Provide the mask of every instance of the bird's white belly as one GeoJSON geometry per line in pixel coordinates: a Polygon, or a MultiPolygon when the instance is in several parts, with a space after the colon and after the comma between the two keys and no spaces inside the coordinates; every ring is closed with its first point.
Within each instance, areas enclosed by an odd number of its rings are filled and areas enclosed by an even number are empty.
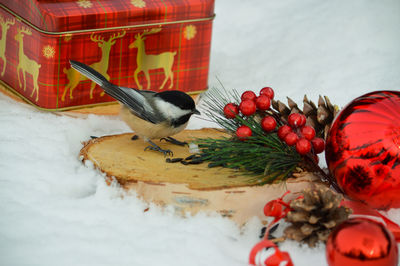
{"type": "Polygon", "coordinates": [[[171,136],[176,134],[183,130],[186,127],[187,123],[184,124],[178,127],[173,127],[169,126],[166,122],[158,124],[154,124],[150,122],[144,120],[132,114],[129,109],[121,105],[120,116],[125,123],[140,137],[150,139],[156,139],[171,136]]]}

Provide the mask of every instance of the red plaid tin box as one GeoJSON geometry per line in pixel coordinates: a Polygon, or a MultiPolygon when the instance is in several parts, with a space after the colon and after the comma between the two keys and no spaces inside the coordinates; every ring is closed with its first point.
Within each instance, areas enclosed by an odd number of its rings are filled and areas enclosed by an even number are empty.
{"type": "Polygon", "coordinates": [[[212,23],[214,15],[214,0],[56,0],[0,0],[0,24],[1,28],[0,51],[0,73],[1,83],[29,102],[42,109],[51,110],[65,110],[115,101],[103,92],[98,86],[71,68],[69,61],[71,59],[88,64],[108,78],[112,82],[118,85],[158,91],[175,89],[194,94],[207,89],[212,23]]]}

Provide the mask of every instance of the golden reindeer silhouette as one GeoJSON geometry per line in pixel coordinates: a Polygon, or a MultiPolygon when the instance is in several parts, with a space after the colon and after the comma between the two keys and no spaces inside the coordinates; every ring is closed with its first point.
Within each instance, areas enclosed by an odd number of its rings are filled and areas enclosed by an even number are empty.
{"type": "Polygon", "coordinates": [[[161,90],[169,79],[170,80],[170,84],[169,88],[172,88],[173,84],[173,75],[172,68],[174,61],[174,56],[176,55],[176,51],[174,52],[166,52],[158,54],[150,55],[152,54],[146,54],[144,41],[146,38],[144,36],[160,32],[162,28],[154,28],[150,30],[146,30],[142,33],[135,34],[135,41],[129,45],[130,49],[135,48],[139,49],[138,50],[136,58],[137,63],[137,67],[134,73],[134,78],[139,89],[142,89],[142,87],[138,80],[138,74],[142,71],[144,72],[147,82],[147,88],[149,91],[151,84],[149,70],[162,68],[164,70],[165,78],[162,84],[159,89],[161,90]]]}
{"type": "Polygon", "coordinates": [[[0,26],[2,29],[2,35],[0,41],[0,58],[2,59],[3,63],[3,68],[1,74],[1,76],[4,76],[5,72],[6,66],[7,61],[5,56],[6,42],[7,32],[10,27],[10,25],[14,25],[15,23],[15,19],[10,19],[4,20],[3,16],[0,15],[0,26]]]}
{"type": "MultiPolygon", "coordinates": [[[[109,59],[111,47],[115,44],[115,40],[126,35],[126,31],[122,31],[121,33],[115,34],[109,37],[109,39],[105,42],[104,38],[94,34],[93,32],[90,37],[92,41],[97,43],[101,50],[101,57],[100,61],[94,63],[89,66],[96,70],[104,76],[105,76],[109,81],[110,77],[107,73],[109,65],[109,59]]],[[[68,69],[64,68],[63,71],[67,76],[69,83],[65,87],[61,100],[65,102],[65,97],[68,90],[70,91],[70,99],[73,99],[73,91],[80,81],[88,79],[77,71],[72,68],[68,69]]],[[[90,99],[94,98],[93,97],[93,91],[97,83],[92,82],[90,92],[90,99]]],[[[104,94],[104,90],[100,95],[103,96],[104,94]]]]}
{"type": "Polygon", "coordinates": [[[30,96],[31,98],[36,90],[36,97],[35,101],[38,101],[39,97],[39,88],[38,83],[39,69],[42,66],[35,61],[29,58],[24,54],[23,41],[24,34],[29,35],[33,35],[30,29],[23,27],[17,29],[17,33],[15,36],[15,40],[19,42],[19,62],[17,68],[17,74],[20,88],[22,87],[22,83],[20,79],[20,71],[22,70],[23,77],[24,81],[24,92],[26,89],[26,73],[32,74],[33,82],[33,90],[30,96]]]}

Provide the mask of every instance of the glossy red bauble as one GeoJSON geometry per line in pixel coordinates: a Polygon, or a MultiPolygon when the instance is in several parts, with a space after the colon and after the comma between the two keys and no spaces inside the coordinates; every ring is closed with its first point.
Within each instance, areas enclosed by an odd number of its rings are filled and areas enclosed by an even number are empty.
{"type": "Polygon", "coordinates": [[[261,121],[261,126],[264,131],[269,132],[273,131],[276,128],[277,124],[276,119],[271,116],[265,116],[261,121]]]}
{"type": "Polygon", "coordinates": [[[299,154],[304,155],[310,152],[311,150],[311,142],[308,140],[304,138],[302,138],[298,140],[296,144],[296,150],[299,154]]]}
{"type": "Polygon", "coordinates": [[[316,133],[313,127],[307,126],[305,126],[300,129],[301,134],[306,138],[306,139],[311,141],[314,137],[315,137],[316,133]]]}
{"type": "Polygon", "coordinates": [[[329,170],[344,193],[353,199],[362,201],[374,208],[385,209],[392,207],[396,208],[400,207],[400,91],[378,91],[369,93],[357,98],[347,105],[335,119],[329,132],[326,143],[326,159],[329,170]]]}
{"type": "Polygon", "coordinates": [[[252,130],[247,126],[243,125],[239,127],[238,127],[236,131],[236,136],[241,140],[245,140],[252,135],[252,130]]]}
{"type": "Polygon", "coordinates": [[[342,223],[336,228],[332,232],[329,237],[326,244],[326,257],[329,266],[342,266],[346,265],[357,266],[396,266],[398,262],[398,249],[397,244],[391,232],[385,228],[382,224],[370,219],[362,218],[352,218],[342,223]]]}
{"type": "Polygon", "coordinates": [[[229,103],[224,107],[223,111],[226,118],[231,119],[235,118],[236,116],[239,112],[239,106],[236,104],[232,103],[229,103]]]}
{"type": "Polygon", "coordinates": [[[292,132],[292,128],[291,127],[287,125],[282,125],[284,126],[281,126],[278,130],[277,134],[279,138],[279,139],[283,141],[288,133],[292,132]]]}
{"type": "Polygon", "coordinates": [[[291,127],[295,128],[297,127],[301,127],[305,125],[306,121],[306,117],[304,115],[297,113],[293,113],[288,116],[288,123],[291,127]]]}
{"type": "Polygon", "coordinates": [[[243,115],[248,116],[249,116],[255,113],[256,111],[256,105],[254,101],[250,100],[244,100],[240,103],[239,108],[240,110],[243,115]]]}
{"type": "Polygon", "coordinates": [[[315,138],[311,140],[311,143],[315,154],[318,154],[323,152],[325,148],[325,141],[321,138],[315,138]]]}
{"type": "Polygon", "coordinates": [[[256,98],[255,102],[258,109],[264,111],[269,109],[271,105],[271,101],[269,97],[264,95],[260,95],[260,96],[256,98]]]}
{"type": "Polygon", "coordinates": [[[274,90],[270,87],[265,87],[260,90],[260,95],[265,95],[271,99],[275,98],[274,97],[274,90]]]}
{"type": "Polygon", "coordinates": [[[250,100],[255,101],[257,97],[255,93],[252,91],[246,91],[241,95],[241,99],[242,101],[246,100],[250,100]]]}

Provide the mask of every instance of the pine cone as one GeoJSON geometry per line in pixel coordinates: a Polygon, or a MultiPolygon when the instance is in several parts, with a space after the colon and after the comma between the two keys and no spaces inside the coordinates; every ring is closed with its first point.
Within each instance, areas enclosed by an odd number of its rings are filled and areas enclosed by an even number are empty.
{"type": "Polygon", "coordinates": [[[286,215],[286,221],[292,224],[284,230],[285,237],[291,239],[301,242],[307,243],[310,247],[314,247],[318,241],[326,241],[331,231],[335,227],[342,222],[348,219],[351,209],[341,206],[340,203],[343,198],[342,195],[335,192],[326,187],[318,187],[318,188],[303,190],[303,198],[294,200],[290,203],[291,211],[286,215]]]}
{"type": "Polygon", "coordinates": [[[281,116],[285,121],[291,113],[299,113],[304,114],[307,118],[307,125],[314,127],[317,136],[325,139],[328,132],[335,116],[336,116],[339,111],[339,107],[332,104],[327,96],[319,96],[318,107],[311,101],[310,101],[305,94],[303,101],[303,110],[301,110],[295,102],[287,96],[288,102],[288,106],[278,100],[278,101],[272,100],[272,106],[276,111],[280,113],[281,116]]]}

